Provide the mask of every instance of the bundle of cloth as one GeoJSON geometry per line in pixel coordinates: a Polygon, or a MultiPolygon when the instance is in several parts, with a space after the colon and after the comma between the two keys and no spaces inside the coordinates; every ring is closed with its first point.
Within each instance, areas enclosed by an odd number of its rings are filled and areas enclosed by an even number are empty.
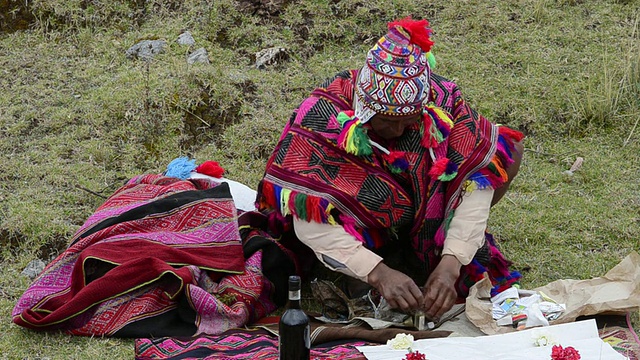
{"type": "MultiPolygon", "coordinates": [[[[229,184],[209,177],[185,179],[157,174],[149,174],[134,177],[107,199],[75,234],[66,250],[50,263],[21,296],[13,311],[13,321],[17,324],[34,330],[61,330],[74,335],[132,337],[163,336],[189,336],[203,333],[218,334],[260,319],[284,303],[275,301],[273,284],[279,281],[266,278],[263,258],[267,258],[287,274],[288,256],[274,243],[254,232],[242,238],[239,228],[239,214],[231,195],[229,184]]],[[[288,271],[293,272],[292,262],[288,271]]]]}

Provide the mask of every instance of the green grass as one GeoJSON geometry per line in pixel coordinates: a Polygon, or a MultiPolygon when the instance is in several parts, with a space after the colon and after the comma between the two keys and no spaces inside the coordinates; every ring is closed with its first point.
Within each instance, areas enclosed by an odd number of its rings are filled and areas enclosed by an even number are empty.
{"type": "Polygon", "coordinates": [[[409,14],[430,19],[435,32],[437,72],[457,81],[470,104],[488,118],[527,132],[526,151],[520,175],[505,198],[495,207],[489,224],[508,257],[525,272],[524,287],[535,287],[560,278],[588,278],[602,275],[631,251],[640,249],[640,130],[637,125],[640,118],[640,5],[639,1],[557,0],[475,0],[447,2],[402,0],[382,2],[303,0],[282,6],[240,8],[231,0],[177,2],[172,0],[99,2],[54,0],[29,1],[8,1],[8,9],[0,8],[0,25],[28,29],[0,33],[0,207],[0,334],[0,358],[110,358],[132,358],[133,346],[131,340],[79,338],[28,331],[12,325],[10,314],[15,302],[30,282],[19,274],[31,260],[57,254],[78,227],[104,200],[86,190],[107,196],[131,176],[146,172],[161,172],[172,159],[182,155],[220,162],[230,178],[255,186],[261,177],[265,161],[290,113],[313,87],[338,71],[360,66],[368,49],[385,30],[385,22],[409,14]],[[124,52],[142,38],[167,40],[167,48],[151,62],[127,59],[124,52]],[[191,31],[198,47],[206,47],[212,64],[186,65],[185,56],[191,50],[174,42],[184,29],[191,31]],[[286,47],[290,60],[262,71],[252,67],[255,52],[271,46],[286,47]],[[583,167],[571,177],[564,173],[578,156],[585,159],[583,167]]]}

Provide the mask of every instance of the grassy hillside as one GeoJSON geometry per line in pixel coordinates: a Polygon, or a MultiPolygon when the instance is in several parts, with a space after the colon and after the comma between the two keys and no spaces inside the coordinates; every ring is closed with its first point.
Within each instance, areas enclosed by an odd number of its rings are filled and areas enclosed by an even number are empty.
{"type": "Polygon", "coordinates": [[[631,251],[640,249],[640,0],[504,0],[416,1],[304,0],[296,1],[236,0],[118,0],[107,2],[80,0],[0,1],[0,216],[0,347],[0,358],[53,358],[132,358],[133,348],[130,340],[77,338],[27,331],[11,324],[11,309],[30,281],[19,273],[34,258],[46,260],[62,251],[71,235],[103,200],[129,177],[146,172],[162,172],[173,158],[186,155],[199,161],[216,160],[227,170],[227,177],[255,186],[261,176],[265,161],[291,111],[315,85],[342,69],[361,67],[366,52],[385,31],[385,22],[408,15],[429,19],[435,32],[437,72],[457,81],[470,103],[486,117],[528,133],[522,171],[504,200],[495,208],[489,223],[505,252],[525,274],[524,286],[535,287],[560,278],[588,278],[602,275],[631,251]],[[164,39],[168,46],[151,61],[126,58],[125,50],[143,39],[164,39]],[[261,70],[254,66],[256,51],[277,46],[286,48],[287,59],[261,70]],[[201,46],[207,50],[211,64],[187,64],[185,56],[201,46]],[[175,39],[187,29],[197,41],[192,47],[178,44],[175,39]],[[565,173],[579,156],[585,159],[582,168],[571,176],[565,173]]]}

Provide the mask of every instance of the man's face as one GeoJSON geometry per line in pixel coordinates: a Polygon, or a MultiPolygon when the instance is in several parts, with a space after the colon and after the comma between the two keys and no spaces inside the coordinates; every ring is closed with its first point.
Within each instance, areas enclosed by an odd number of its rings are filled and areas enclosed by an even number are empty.
{"type": "Polygon", "coordinates": [[[371,118],[370,123],[374,132],[381,137],[388,140],[400,137],[406,128],[416,123],[421,119],[422,115],[421,113],[407,116],[392,116],[381,114],[377,114],[371,118]]]}

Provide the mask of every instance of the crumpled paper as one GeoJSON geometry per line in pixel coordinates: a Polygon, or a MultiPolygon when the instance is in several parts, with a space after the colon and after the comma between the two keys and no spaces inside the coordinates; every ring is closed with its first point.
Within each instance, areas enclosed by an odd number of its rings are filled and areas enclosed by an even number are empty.
{"type": "MultiPolygon", "coordinates": [[[[564,279],[555,281],[533,290],[543,292],[558,302],[566,305],[566,310],[558,319],[548,322],[552,325],[571,322],[580,316],[587,316],[601,314],[624,314],[629,311],[634,311],[640,309],[640,255],[636,252],[632,252],[617,265],[603,276],[585,280],[564,279]]],[[[515,328],[504,326],[498,326],[492,316],[492,305],[490,301],[491,282],[486,277],[470,288],[470,293],[466,300],[466,314],[469,320],[484,333],[489,335],[512,332],[515,328]]]]}
{"type": "Polygon", "coordinates": [[[524,326],[525,328],[541,326],[549,326],[549,322],[558,318],[565,310],[565,304],[559,304],[542,292],[525,290],[520,290],[515,287],[512,287],[492,297],[490,300],[493,306],[492,311],[492,316],[498,325],[503,326],[514,326],[519,327],[524,326]]]}

